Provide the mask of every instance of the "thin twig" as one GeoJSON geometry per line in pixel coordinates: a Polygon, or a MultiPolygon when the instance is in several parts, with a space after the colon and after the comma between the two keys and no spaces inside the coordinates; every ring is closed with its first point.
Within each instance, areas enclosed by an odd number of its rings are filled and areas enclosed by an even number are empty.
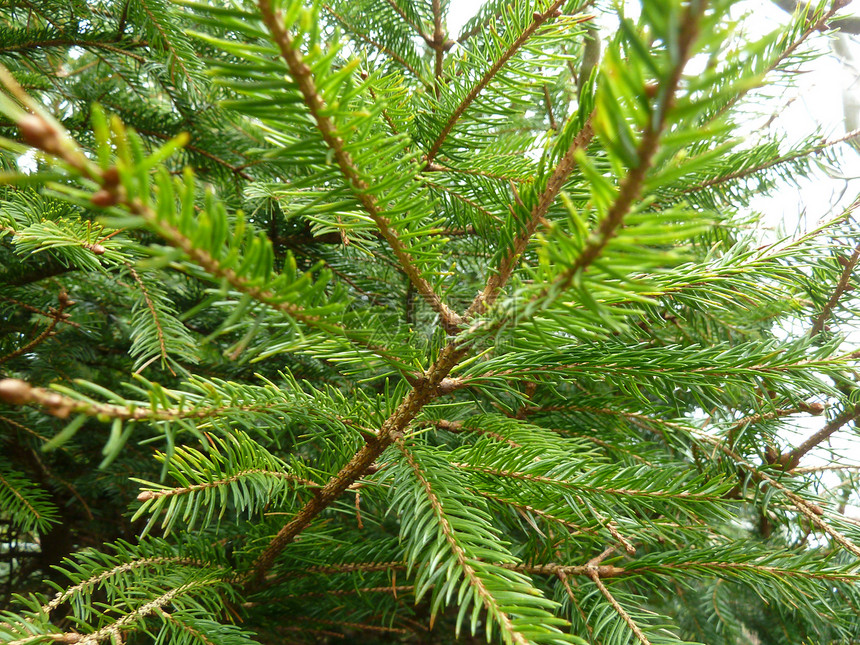
{"type": "Polygon", "coordinates": [[[860,259],[860,243],[858,243],[849,259],[843,261],[843,271],[837,284],[835,289],[817,317],[815,319],[813,325],[809,331],[809,336],[814,337],[824,330],[825,324],[838,304],[842,296],[850,285],[852,274],[860,259]]]}
{"type": "Polygon", "coordinates": [[[58,323],[69,314],[64,314],[64,310],[69,306],[75,304],[74,301],[70,300],[66,291],[62,289],[58,296],[59,302],[59,306],[54,312],[52,309],[51,321],[44,331],[38,335],[25,345],[0,358],[0,364],[4,363],[19,356],[25,354],[44,341],[55,334],[54,330],[58,323]]]}

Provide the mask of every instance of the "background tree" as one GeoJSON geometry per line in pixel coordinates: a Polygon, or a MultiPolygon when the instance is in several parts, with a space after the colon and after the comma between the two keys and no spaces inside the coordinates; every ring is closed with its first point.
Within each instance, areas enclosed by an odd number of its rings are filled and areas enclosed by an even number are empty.
{"type": "Polygon", "coordinates": [[[488,2],[458,35],[446,30],[446,1],[242,2],[33,0],[0,7],[3,96],[2,292],[0,512],[5,613],[0,620],[0,639],[14,643],[450,642],[458,635],[508,643],[849,643],[860,638],[855,466],[810,460],[833,436],[850,434],[860,410],[855,383],[856,353],[846,339],[858,307],[850,297],[860,246],[850,207],[807,231],[763,243],[748,199],[822,162],[838,164],[839,144],[814,136],[790,149],[766,127],[741,141],[738,128],[760,109],[771,86],[789,81],[812,55],[811,40],[834,27],[839,3],[804,7],[781,32],[753,42],[730,1],[647,0],[639,7],[559,0],[488,2]]]}

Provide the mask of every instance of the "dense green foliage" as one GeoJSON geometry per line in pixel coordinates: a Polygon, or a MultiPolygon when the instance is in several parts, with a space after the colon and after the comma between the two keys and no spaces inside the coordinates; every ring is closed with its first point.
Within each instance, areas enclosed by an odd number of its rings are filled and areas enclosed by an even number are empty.
{"type": "Polygon", "coordinates": [[[860,641],[860,529],[857,472],[826,446],[852,434],[860,409],[850,331],[860,308],[852,295],[860,243],[850,208],[786,237],[762,236],[749,200],[855,151],[813,135],[787,143],[772,122],[772,88],[791,81],[835,22],[839,3],[810,6],[765,39],[749,37],[751,20],[728,0],[645,0],[637,7],[588,0],[490,0],[459,34],[448,32],[443,0],[333,0],[306,6],[293,0],[31,0],[0,4],[0,165],[0,605],[0,641],[14,643],[274,643],[372,642],[637,643],[848,643],[860,641]]]}

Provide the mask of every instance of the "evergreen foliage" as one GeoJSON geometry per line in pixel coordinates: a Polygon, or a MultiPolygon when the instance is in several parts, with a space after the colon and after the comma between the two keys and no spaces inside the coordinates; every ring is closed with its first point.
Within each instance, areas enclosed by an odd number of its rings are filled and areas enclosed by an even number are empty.
{"type": "Polygon", "coordinates": [[[860,250],[852,203],[816,225],[770,236],[761,232],[750,200],[854,152],[843,140],[781,134],[769,118],[773,88],[790,83],[838,21],[841,0],[805,6],[783,29],[757,40],[733,0],[642,0],[640,5],[574,0],[490,0],[458,34],[445,26],[449,3],[438,0],[98,0],[33,0],[0,5],[0,446],[1,641],[18,645],[45,643],[497,642],[510,644],[847,643],[860,641],[858,473],[828,442],[853,435],[860,408],[852,332],[860,306],[852,294],[860,250]]]}

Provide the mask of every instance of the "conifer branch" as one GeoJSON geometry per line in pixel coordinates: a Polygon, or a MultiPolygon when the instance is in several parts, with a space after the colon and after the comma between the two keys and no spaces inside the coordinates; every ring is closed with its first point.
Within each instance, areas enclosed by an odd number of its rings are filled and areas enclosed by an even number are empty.
{"type": "Polygon", "coordinates": [[[590,485],[586,483],[576,482],[540,475],[511,470],[483,466],[462,462],[453,462],[451,466],[472,472],[476,472],[493,476],[537,483],[593,493],[600,493],[609,495],[641,497],[655,499],[680,499],[690,502],[714,502],[719,501],[723,498],[717,495],[703,494],[687,491],[676,492],[668,490],[657,490],[622,488],[615,488],[590,485]]]}
{"type": "Polygon", "coordinates": [[[398,593],[410,593],[414,592],[414,585],[384,585],[386,586],[364,587],[359,587],[344,589],[327,590],[318,592],[293,594],[284,596],[282,598],[298,599],[302,599],[310,597],[320,597],[339,596],[355,594],[378,593],[391,594],[396,597],[398,593]]]}
{"type": "MultiPolygon", "coordinates": [[[[676,63],[664,86],[660,88],[666,98],[655,117],[650,119],[636,152],[637,164],[630,169],[622,181],[616,198],[606,215],[600,222],[596,230],[589,237],[584,247],[574,263],[555,280],[554,288],[558,293],[568,288],[577,274],[588,269],[600,256],[639,197],[652,162],[659,148],[660,138],[665,127],[668,114],[674,102],[675,94],[679,86],[686,63],[698,32],[698,20],[700,13],[705,10],[706,2],[702,0],[687,6],[678,37],[676,63]]],[[[545,288],[539,297],[543,297],[549,292],[549,288],[545,288]]]]}
{"type": "MultiPolygon", "coordinates": [[[[831,29],[837,29],[842,33],[855,35],[860,34],[860,18],[853,16],[842,16],[834,26],[826,26],[831,29]]],[[[799,8],[803,8],[808,16],[811,12],[812,4],[805,4],[797,0],[773,0],[774,4],[784,11],[790,14],[794,14],[799,8]]],[[[850,4],[851,0],[834,0],[832,4],[833,8],[833,13],[844,8],[850,4]]],[[[823,27],[819,30],[824,31],[823,27]]]]}
{"type": "Polygon", "coordinates": [[[207,636],[189,625],[180,621],[171,613],[158,606],[156,613],[166,622],[168,622],[183,630],[183,632],[190,634],[195,640],[200,641],[204,645],[217,645],[217,643],[212,642],[207,636]]]}
{"type": "Polygon", "coordinates": [[[860,247],[845,213],[792,238],[767,245],[735,217],[753,187],[744,178],[761,178],[767,188],[837,142],[808,138],[794,150],[766,132],[750,150],[735,150],[740,98],[769,81],[803,69],[811,36],[845,0],[824,0],[796,13],[785,33],[754,39],[728,4],[694,0],[644,7],[635,19],[610,2],[620,29],[589,19],[583,2],[491,0],[463,31],[464,57],[447,61],[446,0],[344,0],[220,3],[207,0],[82,2],[71,23],[63,0],[24,0],[23,9],[1,8],[9,67],[39,98],[35,101],[1,70],[0,129],[21,132],[0,151],[0,262],[8,264],[0,282],[24,286],[0,298],[10,315],[3,355],[53,323],[52,334],[73,323],[47,306],[60,288],[43,282],[56,275],[75,298],[79,332],[20,354],[0,388],[0,404],[24,405],[0,420],[13,439],[0,459],[0,516],[23,541],[39,514],[60,513],[39,554],[12,547],[0,560],[23,564],[0,574],[0,597],[41,584],[40,569],[58,562],[70,588],[44,598],[33,595],[0,619],[0,636],[20,645],[147,640],[213,644],[264,640],[447,639],[440,630],[481,624],[496,641],[548,645],[582,641],[766,640],[765,628],[826,643],[851,639],[860,554],[847,506],[858,489],[850,459],[801,469],[799,463],[860,420],[844,372],[860,355],[823,332],[831,319],[850,323],[860,247]],[[822,415],[831,377],[845,397],[815,433],[783,451],[755,444],[802,414],[822,415]],[[187,348],[187,381],[124,383],[139,363],[187,348]],[[122,516],[130,503],[138,512],[115,528],[124,533],[163,522],[164,539],[76,550],[111,538],[105,519],[122,516]],[[146,250],[153,258],[133,279],[147,286],[131,308],[111,271],[146,250]],[[172,178],[183,145],[214,186],[172,178]],[[365,74],[343,38],[370,52],[389,73],[376,79],[365,74]],[[73,459],[41,459],[39,442],[61,443],[77,431],[73,459]],[[713,218],[685,197],[695,188],[721,204],[713,218]],[[807,297],[809,276],[833,275],[832,283],[816,302],[807,297]],[[121,227],[109,235],[90,230],[97,210],[121,227]],[[105,466],[94,488],[89,464],[104,439],[105,466]],[[37,170],[13,168],[26,149],[36,148],[37,170]],[[824,470],[846,471],[839,486],[825,492],[824,470]],[[699,58],[714,65],[692,78],[680,73],[699,58]],[[554,229],[533,259],[530,247],[543,226],[554,229]],[[195,146],[171,134],[193,123],[195,146]],[[176,28],[188,20],[200,25],[191,41],[176,28]],[[214,518],[231,537],[206,539],[214,518]],[[168,441],[154,457],[135,443],[168,441]],[[82,133],[78,144],[46,109],[82,133]],[[288,613],[310,589],[314,607],[288,613]],[[722,614],[738,602],[732,587],[743,587],[743,611],[722,614]],[[109,96],[110,118],[89,102],[109,96]],[[446,168],[474,151],[472,168],[446,168]],[[57,37],[76,44],[26,48],[57,37]],[[202,586],[167,598],[190,580],[202,586]],[[201,73],[207,57],[217,60],[212,75],[201,73]],[[189,330],[207,341],[193,352],[189,330]],[[565,95],[566,106],[552,104],[553,88],[565,95]],[[419,151],[409,134],[425,133],[419,151]],[[130,489],[115,479],[134,473],[130,489]]]}
{"type": "Polygon", "coordinates": [[[786,471],[792,471],[796,468],[803,456],[827,440],[839,430],[849,423],[860,417],[860,403],[847,408],[840,414],[818,431],[809,437],[797,447],[785,454],[779,457],[778,461],[786,471]]]}
{"type": "Polygon", "coordinates": [[[175,421],[183,419],[205,419],[215,417],[231,411],[254,412],[265,412],[271,409],[271,403],[249,405],[227,406],[176,408],[167,408],[159,409],[133,405],[125,406],[101,403],[83,399],[75,399],[45,388],[35,387],[24,381],[17,379],[2,379],[0,383],[0,400],[13,405],[25,405],[43,408],[48,414],[60,418],[66,418],[72,414],[84,414],[88,416],[133,421],[175,421]]]}
{"type": "Polygon", "coordinates": [[[177,557],[153,557],[134,560],[113,567],[56,594],[50,602],[42,606],[41,611],[48,615],[76,594],[90,591],[96,588],[102,583],[109,579],[140,568],[164,565],[210,566],[210,565],[191,558],[177,557]]]}
{"type": "MultiPolygon", "coordinates": [[[[821,429],[792,450],[779,456],[776,460],[785,470],[792,471],[798,466],[801,459],[809,452],[825,441],[847,424],[860,417],[860,403],[852,408],[848,408],[821,429]]],[[[809,333],[809,337],[814,337],[824,330],[826,322],[838,304],[842,296],[849,287],[853,272],[860,259],[860,244],[858,244],[849,259],[842,258],[843,271],[832,294],[814,321],[809,333]]]]}
{"type": "Polygon", "coordinates": [[[478,490],[477,493],[486,498],[501,504],[513,507],[522,515],[525,513],[532,513],[550,522],[562,525],[571,530],[570,536],[585,533],[592,534],[596,532],[593,529],[579,526],[569,521],[554,515],[544,510],[536,508],[531,505],[516,502],[501,497],[488,492],[478,490]]]}
{"type": "MultiPolygon", "coordinates": [[[[444,192],[454,198],[487,217],[493,219],[498,219],[493,213],[474,201],[460,194],[454,190],[440,183],[429,180],[425,177],[423,181],[426,185],[444,192]]],[[[475,235],[475,229],[470,227],[465,229],[449,229],[442,232],[443,235],[475,235]]]]}
{"type": "Polygon", "coordinates": [[[322,8],[332,16],[338,22],[345,27],[349,29],[351,35],[365,42],[389,57],[411,73],[416,79],[426,86],[428,86],[426,82],[419,71],[414,68],[410,63],[397,53],[358,29],[337,12],[328,4],[321,4],[322,8]]]}
{"type": "Polygon", "coordinates": [[[34,338],[23,346],[0,358],[0,364],[25,354],[52,336],[56,334],[54,330],[60,321],[69,316],[63,311],[69,306],[76,304],[68,296],[66,290],[61,290],[58,297],[59,301],[59,306],[56,310],[52,310],[50,316],[51,320],[47,327],[39,334],[34,338]]]}
{"type": "Polygon", "coordinates": [[[819,314],[815,319],[812,327],[809,332],[809,337],[814,337],[824,330],[827,321],[838,304],[842,296],[849,287],[854,269],[860,260],[860,243],[855,248],[850,258],[846,260],[839,256],[843,266],[843,271],[837,284],[827,303],[824,306],[819,314]]]}
{"type": "Polygon", "coordinates": [[[218,260],[205,250],[197,246],[177,228],[160,220],[156,212],[137,200],[127,204],[130,211],[146,220],[165,241],[184,252],[196,263],[207,271],[210,275],[223,279],[238,291],[309,326],[338,335],[384,359],[396,364],[398,360],[385,348],[368,342],[358,334],[338,323],[327,320],[323,317],[307,313],[301,306],[278,298],[276,294],[255,285],[249,280],[241,276],[228,266],[223,266],[218,260]]]}
{"type": "Polygon", "coordinates": [[[188,486],[169,489],[149,490],[142,491],[136,498],[140,503],[155,499],[191,494],[206,489],[223,487],[249,476],[259,475],[292,482],[313,489],[319,488],[319,484],[288,473],[255,468],[241,471],[226,478],[188,486]]]}
{"type": "MultiPolygon", "coordinates": [[[[193,78],[182,58],[176,50],[173,40],[170,35],[166,33],[161,21],[153,12],[148,5],[146,0],[136,0],[148,17],[150,22],[159,33],[162,44],[162,46],[168,50],[172,58],[178,65],[185,76],[187,81],[193,84],[193,78]]],[[[171,82],[175,82],[171,69],[171,82]]]]}
{"type": "Polygon", "coordinates": [[[519,445],[500,434],[487,430],[476,427],[464,427],[462,422],[454,422],[446,420],[432,420],[430,421],[424,421],[414,424],[418,427],[432,427],[457,434],[462,433],[472,433],[490,437],[500,442],[506,443],[514,447],[520,447],[519,445]]]}
{"type": "Polygon", "coordinates": [[[485,31],[491,23],[501,17],[501,10],[493,15],[489,15],[483,22],[478,22],[470,29],[460,34],[460,35],[457,39],[457,43],[462,44],[485,31]]]}
{"type": "Polygon", "coordinates": [[[134,48],[145,48],[149,46],[146,42],[138,42],[130,43],[124,48],[113,44],[117,40],[105,41],[62,38],[60,37],[4,46],[0,46],[0,54],[9,54],[54,47],[74,47],[100,49],[132,58],[140,63],[146,63],[146,58],[128,50],[134,48]]]}
{"type": "MultiPolygon", "coordinates": [[[[782,51],[760,74],[760,79],[775,70],[796,51],[805,42],[815,33],[828,31],[830,28],[828,23],[836,14],[840,10],[852,0],[834,0],[828,10],[817,20],[813,20],[812,3],[805,5],[810,9],[805,18],[805,27],[798,38],[782,51]]],[[[761,83],[741,88],[712,117],[716,118],[728,111],[733,107],[752,90],[762,85],[761,83]]],[[[789,0],[774,0],[778,4],[789,0]]]]}
{"type": "MultiPolygon", "coordinates": [[[[253,177],[244,171],[245,166],[236,166],[215,154],[192,143],[186,143],[184,148],[192,152],[208,159],[216,164],[225,168],[234,174],[248,181],[253,181],[253,177]]],[[[135,129],[139,134],[167,141],[171,140],[173,136],[168,134],[138,127],[135,129]]]]}
{"type": "Polygon", "coordinates": [[[683,190],[681,194],[689,194],[694,193],[738,179],[742,179],[751,176],[782,164],[813,156],[843,143],[852,141],[860,137],[860,130],[855,130],[836,139],[825,141],[808,149],[795,152],[790,152],[754,166],[709,179],[703,182],[688,187],[683,190]]]}
{"type": "Polygon", "coordinates": [[[589,570],[589,576],[602,594],[613,608],[621,617],[631,630],[637,639],[644,645],[651,645],[649,640],[639,626],[635,623],[631,617],[614,597],[602,581],[596,570],[589,570]]]}
{"type": "MultiPolygon", "coordinates": [[[[0,295],[0,300],[12,303],[21,308],[31,312],[53,320],[57,320],[58,323],[75,327],[80,328],[80,324],[74,321],[68,320],[68,314],[64,314],[60,315],[56,310],[46,311],[32,305],[7,296],[0,295]]],[[[1,278],[0,284],[5,284],[1,278]]]]}
{"type": "Polygon", "coordinates": [[[35,266],[13,267],[0,274],[0,283],[10,287],[17,287],[29,285],[45,280],[78,271],[78,267],[70,264],[63,264],[59,260],[49,257],[46,262],[35,266]]]}
{"type": "Polygon", "coordinates": [[[408,424],[412,422],[426,404],[439,396],[438,387],[450,371],[465,355],[466,351],[449,343],[442,351],[437,359],[425,375],[404,398],[393,413],[388,418],[374,437],[369,440],[337,474],[332,477],[304,507],[279,531],[256,561],[244,584],[246,590],[259,587],[266,573],[272,566],[276,557],[322,512],[338,499],[343,492],[366,472],[378,458],[394,441],[402,436],[408,424]]]}
{"type": "Polygon", "coordinates": [[[429,46],[431,43],[431,38],[424,32],[422,28],[411,19],[408,15],[398,4],[395,0],[384,0],[386,4],[390,6],[403,20],[407,24],[414,30],[417,35],[419,35],[429,46]]]}
{"type": "Polygon", "coordinates": [[[398,441],[396,446],[402,453],[431,504],[439,526],[464,576],[488,612],[498,620],[502,629],[507,633],[505,640],[522,645],[528,645],[526,638],[518,631],[514,627],[507,613],[502,610],[496,599],[477,574],[463,549],[455,537],[454,532],[440,501],[416,460],[403,441],[398,441]]]}
{"type": "MultiPolygon", "coordinates": [[[[329,620],[316,617],[309,617],[304,620],[306,620],[326,625],[330,625],[350,629],[361,631],[369,631],[385,633],[408,634],[410,630],[405,629],[373,624],[344,621],[329,620]]],[[[337,635],[342,637],[342,634],[337,635]]]]}
{"type": "Polygon", "coordinates": [[[675,571],[682,571],[711,570],[717,572],[751,572],[767,574],[776,577],[797,578],[852,583],[860,582],[860,575],[843,571],[821,571],[801,569],[795,569],[759,564],[755,562],[701,561],[687,561],[685,562],[669,562],[655,566],[648,565],[637,567],[635,562],[623,569],[626,574],[635,575],[639,573],[665,573],[675,571]]]}
{"type": "MultiPolygon", "coordinates": [[[[555,0],[542,12],[535,12],[532,22],[523,32],[506,50],[484,74],[451,114],[437,137],[431,145],[425,157],[426,166],[431,166],[445,141],[461,117],[470,106],[504,66],[544,23],[555,16],[556,11],[564,4],[566,0],[555,0]]],[[[441,50],[437,49],[437,78],[441,73],[438,55],[441,50]]],[[[438,0],[434,0],[434,6],[438,4],[438,0]]],[[[592,19],[589,15],[584,20],[592,19]]]]}
{"type": "MultiPolygon", "coordinates": [[[[588,576],[591,569],[595,568],[599,575],[605,578],[616,577],[642,570],[634,567],[620,567],[612,565],[596,565],[592,564],[578,565],[571,565],[550,563],[542,564],[524,564],[505,562],[493,563],[504,569],[535,575],[557,575],[560,571],[569,575],[588,576]]],[[[357,572],[366,573],[400,570],[406,570],[408,565],[405,561],[390,561],[388,562],[357,562],[323,566],[313,566],[301,571],[300,575],[332,575],[357,572]]],[[[846,574],[847,579],[860,579],[860,575],[854,575],[846,574]]],[[[701,563],[690,564],[691,568],[701,563]]]]}
{"type": "Polygon", "coordinates": [[[385,238],[403,270],[430,307],[440,315],[442,325],[448,334],[455,334],[462,322],[459,316],[444,303],[414,263],[412,256],[387,219],[375,196],[368,191],[369,186],[362,177],[337,130],[333,121],[326,113],[328,109],[317,89],[312,70],[304,61],[300,51],[293,46],[293,39],[283,26],[268,0],[257,0],[261,15],[275,42],[326,144],[332,151],[341,171],[357,198],[385,238]]]}
{"type": "Polygon", "coordinates": [[[434,25],[433,37],[429,44],[434,53],[434,75],[435,81],[434,85],[436,96],[439,96],[441,89],[440,85],[442,80],[443,64],[445,49],[445,36],[442,24],[442,12],[440,0],[432,0],[431,7],[434,25]]]}
{"type": "Polygon", "coordinates": [[[22,494],[18,487],[3,476],[2,472],[0,472],[0,485],[8,490],[10,490],[13,496],[18,499],[20,504],[23,505],[32,516],[42,521],[45,521],[45,517],[30,501],[26,496],[22,494]]]}
{"type": "Polygon", "coordinates": [[[190,582],[168,591],[148,602],[131,612],[123,616],[112,624],[106,626],[91,634],[86,635],[79,641],[79,645],[95,645],[103,641],[110,639],[121,642],[123,641],[122,633],[132,628],[136,622],[160,610],[172,602],[174,598],[198,587],[203,586],[208,583],[204,582],[190,582]]]}
{"type": "Polygon", "coordinates": [[[551,130],[558,131],[558,125],[554,113],[548,85],[545,83],[543,87],[544,100],[550,127],[551,130]]]}
{"type": "Polygon", "coordinates": [[[823,519],[824,511],[820,506],[801,497],[739,455],[717,438],[711,436],[704,432],[691,428],[695,435],[701,440],[711,445],[731,458],[735,464],[743,467],[758,482],[764,482],[780,491],[790,501],[794,508],[807,518],[811,523],[856,557],[860,558],[860,548],[844,535],[823,519]]]}
{"type": "MultiPolygon", "coordinates": [[[[164,337],[164,333],[159,316],[146,287],[139,277],[137,273],[131,265],[126,264],[133,278],[140,288],[147,306],[153,319],[158,338],[161,359],[163,364],[167,365],[171,374],[176,375],[173,369],[169,366],[168,359],[168,354],[164,337]]],[[[135,372],[139,374],[148,365],[148,361],[135,372]]]]}
{"type": "Polygon", "coordinates": [[[445,173],[460,174],[484,177],[491,179],[495,179],[507,182],[520,183],[527,181],[520,177],[514,177],[480,170],[465,168],[457,168],[441,165],[435,162],[425,166],[422,171],[424,173],[441,172],[445,173]]]}
{"type": "Polygon", "coordinates": [[[791,472],[791,474],[798,475],[814,473],[837,471],[860,471],[860,465],[841,465],[833,464],[831,465],[800,467],[794,468],[791,472]]]}
{"type": "Polygon", "coordinates": [[[507,250],[495,272],[491,274],[482,293],[477,296],[470,306],[464,317],[469,319],[486,311],[495,301],[510,277],[518,261],[541,222],[560,192],[564,184],[576,166],[575,156],[577,152],[586,148],[594,135],[590,114],[581,131],[574,136],[568,149],[556,166],[537,202],[533,208],[525,225],[518,233],[511,247],[507,250]]]}

